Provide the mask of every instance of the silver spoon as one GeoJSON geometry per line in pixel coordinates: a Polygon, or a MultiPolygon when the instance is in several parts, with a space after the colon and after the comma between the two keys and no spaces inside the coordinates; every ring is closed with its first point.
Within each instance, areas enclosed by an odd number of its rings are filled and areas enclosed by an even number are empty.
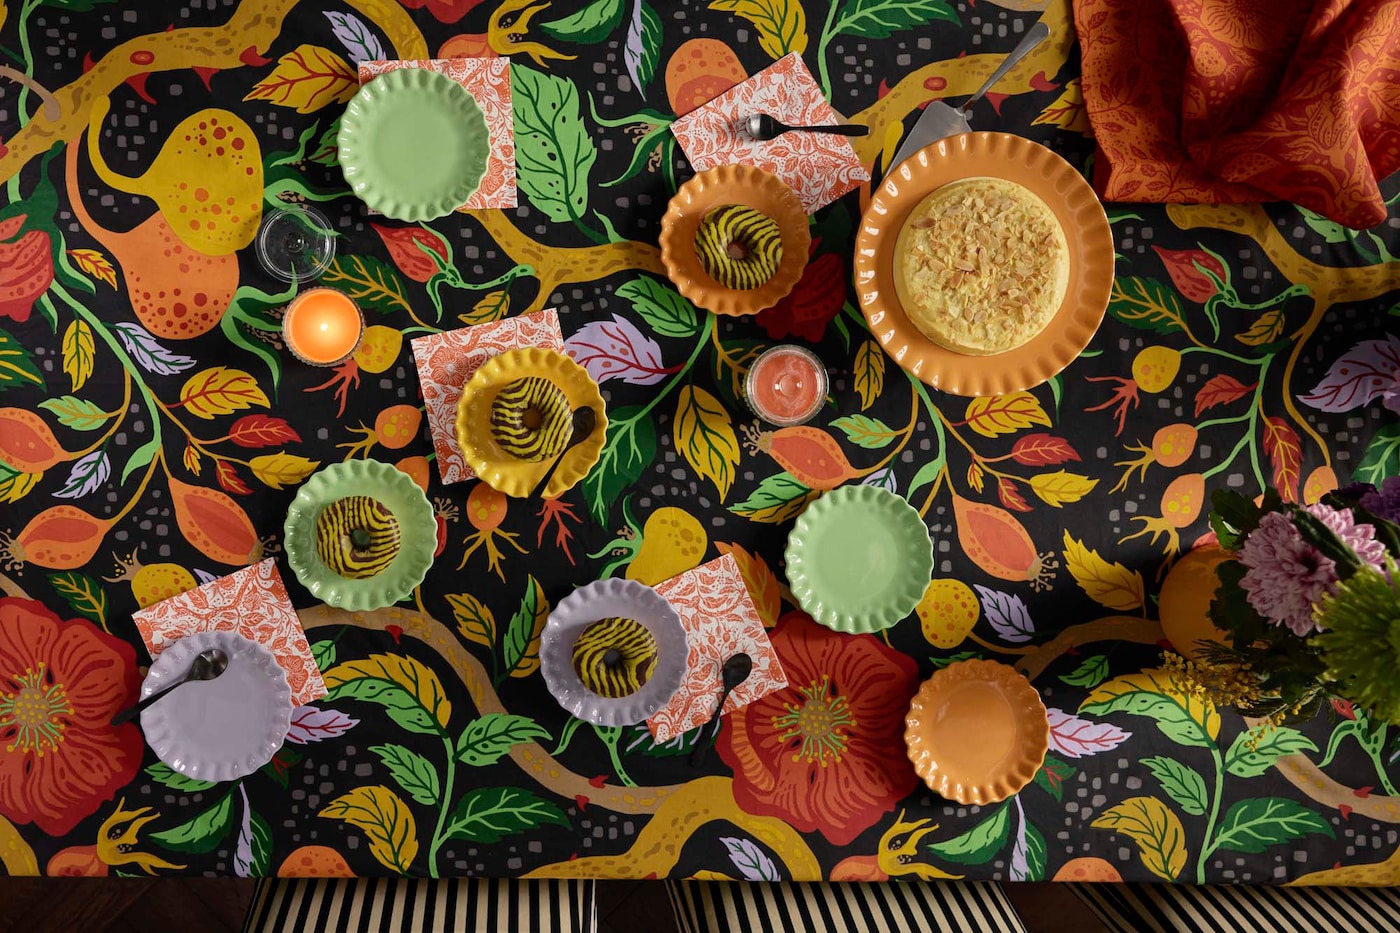
{"type": "Polygon", "coordinates": [[[114,716],[110,724],[115,727],[126,723],[174,689],[188,682],[213,680],[218,677],[228,668],[228,656],[221,649],[209,649],[200,653],[194,660],[185,675],[164,688],[114,716]]]}
{"type": "Polygon", "coordinates": [[[785,124],[768,114],[755,114],[746,118],[743,123],[744,132],[753,139],[759,141],[771,140],[784,133],[796,131],[803,132],[824,133],[848,136],[861,136],[869,134],[869,127],[861,124],[847,124],[800,126],[790,126],[785,124]]]}
{"type": "Polygon", "coordinates": [[[591,435],[596,425],[597,416],[592,407],[584,406],[573,411],[571,418],[571,434],[564,448],[555,458],[541,480],[531,492],[531,496],[541,494],[547,489],[548,485],[561,461],[569,451],[591,435]]]}
{"type": "Polygon", "coordinates": [[[752,669],[752,660],[748,654],[740,652],[727,659],[722,668],[721,674],[723,689],[712,717],[702,726],[689,760],[692,767],[697,767],[703,763],[709,748],[718,732],[718,722],[725,703],[730,693],[747,679],[752,669]],[[707,740],[705,733],[713,724],[714,728],[707,740]]]}

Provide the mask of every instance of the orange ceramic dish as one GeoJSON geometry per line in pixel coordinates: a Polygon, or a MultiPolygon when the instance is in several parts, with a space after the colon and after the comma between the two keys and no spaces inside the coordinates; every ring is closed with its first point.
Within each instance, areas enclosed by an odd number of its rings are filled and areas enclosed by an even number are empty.
{"type": "Polygon", "coordinates": [[[1049,726],[1045,708],[1036,690],[1022,675],[1007,665],[985,660],[970,660],[952,663],[926,680],[914,697],[906,717],[905,748],[917,772],[934,792],[963,804],[982,805],[1003,800],[1029,784],[1043,763],[1048,748],[1049,726]]]}
{"type": "Polygon", "coordinates": [[[893,170],[874,193],[862,219],[856,242],[854,276],[861,309],[885,351],[906,370],[935,389],[966,396],[987,396],[1019,391],[1038,385],[1061,371],[1088,345],[1103,318],[1114,278],[1114,244],[1105,212],[1090,186],[1071,165],[1047,148],[1025,139],[1003,133],[965,133],[940,140],[921,150],[893,170]],[[988,356],[963,355],[939,346],[923,335],[907,318],[898,297],[894,264],[896,240],[910,214],[928,194],[949,183],[971,177],[1000,178],[1022,185],[1040,198],[1054,213],[1068,244],[1070,266],[1068,287],[1059,311],[1036,337],[1011,351],[988,356]]]}
{"type": "Polygon", "coordinates": [[[721,166],[700,173],[680,187],[663,217],[660,237],[661,257],[666,273],[679,292],[697,306],[725,316],[751,315],[771,307],[793,290],[806,266],[810,244],[807,215],[797,195],[775,175],[751,166],[734,164],[721,166]],[[780,231],[782,254],[778,269],[769,280],[757,288],[740,290],[725,287],[704,271],[694,245],[702,218],[713,208],[735,203],[752,208],[775,220],[780,231]]]}

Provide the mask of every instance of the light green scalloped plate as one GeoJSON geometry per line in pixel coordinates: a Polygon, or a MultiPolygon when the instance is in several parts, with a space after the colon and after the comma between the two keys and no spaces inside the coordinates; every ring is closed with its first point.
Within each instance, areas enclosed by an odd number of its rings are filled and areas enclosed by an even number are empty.
{"type": "Polygon", "coordinates": [[[349,100],[337,135],[338,157],[346,181],[366,205],[390,218],[408,221],[424,221],[447,215],[459,207],[477,190],[486,172],[490,136],[483,113],[473,96],[449,77],[425,69],[403,68],[370,80],[349,100]]]}
{"type": "Polygon", "coordinates": [[[353,611],[367,611],[388,606],[408,597],[427,575],[436,549],[436,518],[424,493],[408,475],[389,464],[372,460],[354,460],[329,466],[312,475],[299,489],[284,522],[284,542],[291,569],[305,588],[328,605],[353,611]],[[400,526],[400,551],[381,573],[362,579],[342,577],[324,563],[315,544],[316,521],[324,508],[347,496],[367,496],[375,499],[391,512],[400,526]]]}
{"type": "Polygon", "coordinates": [[[877,487],[854,484],[828,492],[808,506],[796,522],[786,545],[785,558],[790,587],[801,608],[820,624],[841,632],[866,633],[884,630],[909,615],[918,604],[929,583],[933,567],[933,549],[929,531],[918,511],[897,495],[877,487]]]}

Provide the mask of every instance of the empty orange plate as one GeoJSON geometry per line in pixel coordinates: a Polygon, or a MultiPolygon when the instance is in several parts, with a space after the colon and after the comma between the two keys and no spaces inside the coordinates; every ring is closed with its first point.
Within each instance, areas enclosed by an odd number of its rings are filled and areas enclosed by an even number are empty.
{"type": "Polygon", "coordinates": [[[1069,163],[1047,148],[1023,138],[1001,133],[973,132],[942,139],[915,153],[889,173],[875,192],[863,216],[856,242],[854,274],[860,307],[882,347],[903,368],[933,388],[964,396],[998,395],[1031,388],[1059,373],[1088,345],[1103,318],[1114,280],[1114,243],[1105,212],[1090,186],[1069,163]],[[1066,237],[1070,255],[1069,285],[1059,311],[1042,332],[1019,348],[989,356],[965,355],[943,348],[925,337],[907,318],[897,295],[893,259],[897,237],[912,210],[929,194],[948,183],[972,177],[994,177],[1020,184],[1036,194],[1054,213],[1066,237]]]}
{"type": "Polygon", "coordinates": [[[906,718],[906,750],[917,772],[934,792],[963,804],[982,805],[1003,800],[1029,784],[1043,763],[1048,748],[1049,728],[1046,710],[1038,693],[1026,678],[1009,666],[992,661],[970,660],[952,663],[926,680],[914,697],[906,718]]]}
{"type": "Polygon", "coordinates": [[[810,239],[807,214],[796,194],[775,175],[750,165],[723,165],[700,173],[680,187],[663,217],[659,241],[663,266],[679,292],[697,306],[721,315],[734,316],[754,314],[771,307],[792,291],[806,269],[810,239]],[[783,251],[777,270],[769,280],[754,289],[731,289],[720,284],[703,269],[695,248],[696,233],[705,214],[715,207],[737,203],[757,210],[777,222],[783,251]]]}

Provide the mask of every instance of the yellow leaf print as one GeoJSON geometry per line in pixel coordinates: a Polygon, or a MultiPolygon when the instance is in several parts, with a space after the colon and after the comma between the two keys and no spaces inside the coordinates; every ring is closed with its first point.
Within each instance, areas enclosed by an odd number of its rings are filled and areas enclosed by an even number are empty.
{"type": "Polygon", "coordinates": [[[191,414],[205,420],[253,407],[269,408],[269,400],[253,376],[241,370],[217,366],[202,371],[189,378],[182,388],[178,405],[183,407],[191,414]]]}
{"type": "Polygon", "coordinates": [[[1064,535],[1064,555],[1067,567],[1088,596],[1105,607],[1121,611],[1130,611],[1141,607],[1144,602],[1145,586],[1140,572],[1130,570],[1118,562],[1110,563],[1093,550],[1076,540],[1066,531],[1064,535]]]}
{"type": "Polygon", "coordinates": [[[324,48],[304,43],[280,58],[274,70],[255,85],[243,100],[266,100],[280,106],[291,107],[304,114],[312,113],[330,104],[347,102],[358,89],[357,71],[337,54],[324,48]]]}
{"type": "Polygon", "coordinates": [[[1264,313],[1250,325],[1248,329],[1234,338],[1245,346],[1259,346],[1268,344],[1278,340],[1284,328],[1285,321],[1282,308],[1275,308],[1264,313]]]}
{"type": "Polygon", "coordinates": [[[274,454],[255,457],[250,460],[249,465],[254,475],[265,484],[274,489],[278,489],[299,484],[320,466],[320,462],[284,452],[279,452],[274,454]]]}
{"type": "Polygon", "coordinates": [[[1030,484],[1033,490],[1043,501],[1052,506],[1058,507],[1081,500],[1097,485],[1098,480],[1062,470],[1035,475],[1030,478],[1030,484]]]}
{"type": "Polygon", "coordinates": [[[322,818],[340,820],[364,831],[370,843],[370,854],[384,866],[400,874],[406,874],[418,852],[417,827],[411,811],[398,795],[382,784],[356,788],[332,801],[316,814],[322,818]]]}
{"type": "Polygon", "coordinates": [[[1006,395],[974,398],[968,405],[965,416],[965,424],[978,434],[989,438],[1011,433],[1034,425],[1051,426],[1050,419],[1036,398],[1028,392],[1018,392],[1006,395]]]}
{"type": "Polygon", "coordinates": [[[182,462],[185,468],[195,476],[201,475],[202,461],[199,451],[191,444],[187,444],[182,457],[182,462]]]}
{"type": "Polygon", "coordinates": [[[115,269],[106,256],[96,249],[81,248],[68,250],[67,253],[80,270],[102,281],[115,289],[116,285],[115,269]]]}
{"type": "Polygon", "coordinates": [[[882,391],[885,371],[885,355],[875,340],[866,340],[857,351],[854,364],[854,373],[855,387],[861,399],[861,410],[865,411],[871,407],[882,391]]]}
{"type": "Polygon", "coordinates": [[[1184,694],[1174,685],[1167,670],[1157,669],[1115,678],[1094,689],[1079,707],[1079,712],[1100,715],[1123,712],[1155,719],[1162,733],[1177,743],[1193,747],[1209,747],[1218,737],[1222,718],[1210,700],[1184,694]]]}
{"type": "Polygon", "coordinates": [[[509,294],[504,290],[495,290],[487,294],[477,301],[470,311],[458,315],[459,320],[468,325],[474,325],[494,322],[508,316],[510,304],[509,294]]]}
{"type": "Polygon", "coordinates": [[[1075,78],[1066,83],[1063,92],[1057,100],[1045,109],[1032,121],[1032,125],[1053,125],[1070,132],[1075,132],[1088,136],[1092,134],[1084,102],[1079,78],[1075,78]]]}
{"type": "Polygon", "coordinates": [[[715,483],[722,503],[731,487],[740,458],[740,447],[728,413],[723,404],[708,391],[694,386],[685,386],[680,393],[675,422],[675,444],[695,471],[715,483]]]}
{"type": "Polygon", "coordinates": [[[43,472],[31,473],[11,473],[7,470],[0,470],[0,502],[16,502],[22,498],[35,487],[43,476],[43,472]]]}
{"type": "Polygon", "coordinates": [[[351,696],[385,705],[396,722],[414,731],[423,732],[434,727],[445,729],[450,717],[451,707],[438,677],[422,663],[412,658],[397,655],[377,654],[365,659],[341,663],[324,673],[325,685],[334,694],[351,696]]]}
{"type": "Polygon", "coordinates": [[[521,678],[534,674],[540,668],[539,651],[542,632],[551,610],[550,604],[537,580],[530,575],[528,593],[518,613],[512,619],[506,636],[505,657],[508,664],[514,652],[520,651],[510,673],[510,677],[521,678]]]}
{"type": "Polygon", "coordinates": [[[803,52],[808,44],[805,13],[799,0],[713,0],[709,9],[725,12],[731,12],[749,21],[758,33],[760,47],[775,60],[791,52],[803,52]]]}
{"type": "Polygon", "coordinates": [[[1178,816],[1156,797],[1132,797],[1103,812],[1091,824],[1094,828],[1110,830],[1130,838],[1137,844],[1144,867],[1156,875],[1168,881],[1173,881],[1185,866],[1188,857],[1184,829],[1178,816]]]}
{"type": "Polygon", "coordinates": [[[66,327],[61,346],[63,369],[72,381],[73,391],[77,392],[92,374],[95,357],[95,346],[93,334],[89,325],[81,320],[75,320],[66,327]]]}
{"type": "Polygon", "coordinates": [[[458,631],[468,641],[494,650],[496,638],[496,625],[492,611],[476,597],[466,593],[449,595],[446,598],[458,626],[458,631]]]}

